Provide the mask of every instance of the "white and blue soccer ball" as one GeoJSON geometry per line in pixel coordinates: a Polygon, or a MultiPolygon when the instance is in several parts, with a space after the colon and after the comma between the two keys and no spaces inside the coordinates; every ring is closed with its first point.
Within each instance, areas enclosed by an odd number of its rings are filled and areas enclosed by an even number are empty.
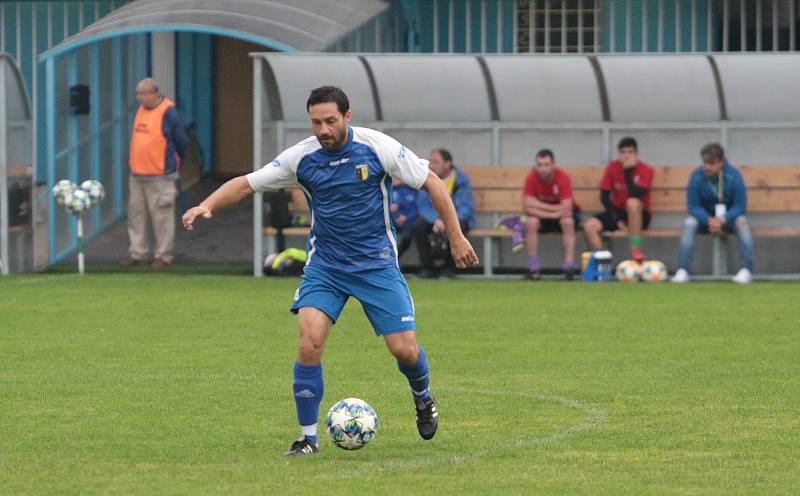
{"type": "Polygon", "coordinates": [[[618,264],[615,271],[616,279],[622,282],[638,282],[642,269],[640,263],[633,260],[624,260],[618,264]]]}
{"type": "Polygon", "coordinates": [[[641,279],[645,282],[651,282],[655,283],[662,282],[667,280],[668,274],[665,264],[657,260],[648,260],[642,264],[641,279]]]}
{"type": "Polygon", "coordinates": [[[65,179],[59,181],[52,189],[52,194],[56,201],[60,205],[66,205],[67,196],[72,194],[72,192],[78,189],[77,185],[69,180],[65,179]]]}
{"type": "Polygon", "coordinates": [[[331,439],[336,446],[348,450],[354,450],[361,449],[374,438],[379,425],[376,411],[368,404],[359,398],[346,398],[334,404],[327,413],[325,419],[325,429],[331,439]]]}
{"type": "Polygon", "coordinates": [[[90,200],[92,206],[102,201],[105,197],[105,191],[103,185],[99,181],[95,180],[85,180],[81,185],[81,189],[87,193],[90,200]]]}
{"type": "Polygon", "coordinates": [[[65,196],[64,203],[69,213],[78,214],[82,213],[90,208],[92,204],[88,193],[81,189],[77,189],[65,196]]]}

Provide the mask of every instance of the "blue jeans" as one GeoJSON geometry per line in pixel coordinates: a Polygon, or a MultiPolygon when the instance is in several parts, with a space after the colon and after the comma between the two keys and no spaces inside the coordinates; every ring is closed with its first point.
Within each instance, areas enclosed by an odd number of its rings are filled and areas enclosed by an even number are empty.
{"type": "MultiPolygon", "coordinates": [[[[678,261],[678,267],[689,271],[692,262],[695,236],[698,233],[709,233],[708,223],[704,221],[700,221],[695,217],[690,215],[684,220],[680,243],[678,261]]],[[[729,233],[736,232],[739,243],[739,254],[740,268],[745,268],[752,271],[753,258],[752,249],[752,237],[749,225],[745,216],[739,216],[732,222],[727,222],[723,227],[724,231],[729,233]]]]}

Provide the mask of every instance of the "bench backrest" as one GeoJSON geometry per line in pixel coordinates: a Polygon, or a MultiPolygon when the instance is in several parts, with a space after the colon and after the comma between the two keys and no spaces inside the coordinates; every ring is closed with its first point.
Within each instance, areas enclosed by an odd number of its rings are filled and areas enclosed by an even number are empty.
{"type": "MultiPolygon", "coordinates": [[[[736,167],[742,172],[748,191],[748,212],[800,212],[800,165],[782,166],[746,166],[736,167]]],[[[522,186],[531,166],[474,166],[462,168],[469,174],[473,186],[477,212],[485,213],[505,213],[516,212],[521,209],[522,186]]],[[[690,174],[698,166],[657,166],[655,170],[653,189],[651,199],[653,211],[663,213],[686,213],[686,187],[690,174]]],[[[588,166],[562,167],[570,175],[575,198],[585,212],[594,212],[602,210],[598,186],[605,166],[588,166]]]]}
{"type": "MultiPolygon", "coordinates": [[[[740,166],[748,191],[748,211],[768,213],[777,212],[800,212],[800,165],[782,166],[740,166]]],[[[531,166],[469,166],[461,168],[470,176],[474,192],[476,211],[480,213],[512,213],[521,210],[522,186],[531,166]]],[[[659,213],[686,213],[686,198],[685,190],[690,174],[697,166],[656,166],[651,198],[653,211],[659,213]]],[[[574,194],[577,201],[585,212],[594,212],[602,210],[598,185],[604,170],[604,165],[591,166],[572,166],[563,168],[571,177],[574,194]]],[[[292,211],[307,211],[308,207],[304,196],[300,190],[295,188],[292,192],[292,211]]]]}

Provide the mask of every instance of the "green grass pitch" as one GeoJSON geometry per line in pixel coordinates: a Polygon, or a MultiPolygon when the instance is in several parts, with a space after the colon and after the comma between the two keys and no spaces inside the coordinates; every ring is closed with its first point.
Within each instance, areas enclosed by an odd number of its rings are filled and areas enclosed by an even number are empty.
{"type": "Polygon", "coordinates": [[[409,281],[417,309],[418,334],[430,357],[433,389],[440,399],[440,433],[426,443],[417,436],[408,386],[381,339],[375,337],[357,302],[351,301],[331,334],[323,361],[326,385],[321,415],[338,399],[356,395],[376,407],[382,426],[375,440],[362,451],[343,452],[321,435],[321,453],[312,457],[288,460],[280,455],[298,434],[291,391],[291,372],[296,350],[296,321],[288,310],[298,280],[166,273],[14,276],[0,279],[0,494],[239,494],[630,494],[796,494],[800,477],[800,286],[795,284],[752,284],[636,285],[506,281],[409,281]]]}

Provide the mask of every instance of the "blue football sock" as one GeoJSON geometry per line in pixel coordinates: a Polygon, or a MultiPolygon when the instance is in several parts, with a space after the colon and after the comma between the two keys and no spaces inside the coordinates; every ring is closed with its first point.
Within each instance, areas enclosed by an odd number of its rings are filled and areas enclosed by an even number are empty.
{"type": "Polygon", "coordinates": [[[429,385],[429,369],[424,349],[418,345],[419,355],[416,363],[412,365],[407,365],[398,361],[398,368],[404,374],[408,380],[414,399],[425,399],[430,396],[429,385]]]}
{"type": "Polygon", "coordinates": [[[313,430],[316,434],[316,427],[319,411],[319,406],[324,393],[323,377],[321,364],[310,366],[301,365],[299,362],[294,364],[294,378],[293,389],[298,421],[303,429],[303,433],[309,441],[315,444],[317,440],[316,435],[311,435],[309,431],[313,430]]]}

